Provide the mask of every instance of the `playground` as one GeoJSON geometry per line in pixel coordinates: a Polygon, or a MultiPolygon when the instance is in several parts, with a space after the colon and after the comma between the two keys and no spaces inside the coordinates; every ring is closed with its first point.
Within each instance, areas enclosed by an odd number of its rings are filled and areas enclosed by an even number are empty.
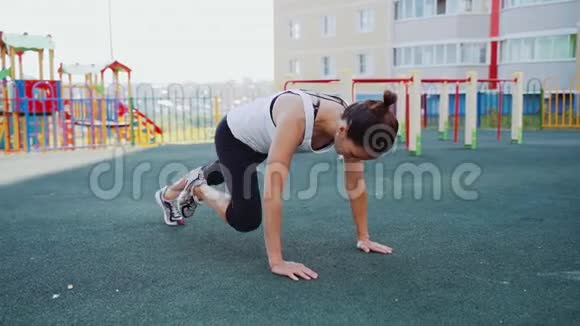
{"type": "MultiPolygon", "coordinates": [[[[347,204],[336,191],[336,173],[339,163],[333,155],[300,155],[290,174],[294,192],[308,188],[307,172],[315,163],[330,162],[332,171],[320,175],[320,189],[312,199],[286,201],[284,227],[285,254],[291,259],[305,262],[321,275],[316,282],[293,282],[269,274],[261,230],[243,235],[222,224],[205,206],[186,227],[168,228],[162,223],[159,209],[151,199],[158,186],[157,176],[163,167],[176,162],[191,168],[214,158],[212,145],[177,145],[149,148],[126,154],[123,167],[122,190],[113,200],[102,200],[90,191],[89,179],[94,163],[0,186],[2,259],[1,324],[305,324],[544,324],[569,325],[580,318],[580,295],[579,220],[577,163],[580,159],[580,137],[575,131],[527,132],[525,146],[495,142],[495,131],[481,131],[480,142],[488,145],[468,152],[450,142],[438,142],[436,131],[427,131],[423,146],[431,149],[419,157],[409,156],[403,149],[378,161],[367,164],[368,187],[375,190],[380,182],[383,196],[369,195],[369,221],[372,237],[394,247],[393,256],[362,254],[354,247],[354,235],[347,204]],[[443,182],[441,200],[434,200],[431,181],[424,183],[422,200],[413,199],[413,178],[403,178],[403,198],[397,200],[393,194],[393,171],[403,163],[432,163],[439,168],[443,182]],[[482,168],[482,174],[470,188],[479,192],[478,200],[460,200],[452,190],[449,177],[456,165],[472,161],[482,168]],[[134,199],[133,172],[143,162],[151,163],[151,171],[143,178],[142,191],[134,199]],[[376,174],[378,164],[382,164],[382,178],[376,174]]],[[[118,176],[108,172],[101,177],[102,188],[110,189],[118,176]]],[[[19,160],[28,156],[14,156],[3,162],[5,169],[20,165],[19,160]]],[[[66,153],[69,164],[80,159],[77,152],[66,153]]],[[[47,160],[58,159],[59,153],[46,153],[47,160]]],[[[111,162],[110,152],[104,162],[111,162]]]]}
{"type": "Polygon", "coordinates": [[[204,207],[183,227],[167,228],[153,199],[154,192],[187,170],[216,159],[212,141],[216,125],[234,106],[271,93],[238,94],[202,85],[191,87],[172,85],[162,89],[144,84],[134,85],[131,65],[114,60],[105,64],[55,63],[56,44],[52,36],[0,33],[0,208],[0,276],[0,324],[290,324],[575,324],[580,318],[579,198],[580,122],[579,90],[551,88],[547,81],[529,80],[521,73],[489,79],[469,71],[459,78],[423,78],[420,71],[397,77],[360,78],[345,70],[335,79],[289,79],[275,89],[306,88],[332,93],[352,101],[376,98],[387,88],[398,95],[394,108],[399,124],[397,150],[365,166],[369,195],[369,223],[372,237],[393,247],[394,255],[361,254],[355,247],[355,237],[347,201],[341,197],[341,161],[333,154],[300,154],[291,167],[289,197],[284,206],[284,254],[288,259],[303,262],[321,275],[314,282],[292,282],[268,272],[262,232],[235,233],[204,207]],[[306,199],[297,194],[311,186],[308,177],[317,164],[329,164],[329,171],[320,175],[314,195],[306,199]],[[32,80],[22,57],[37,56],[39,70],[32,80]],[[477,177],[463,176],[460,171],[467,166],[477,177]],[[410,166],[416,170],[400,173],[410,166]]]}
{"type": "Polygon", "coordinates": [[[131,80],[132,69],[117,60],[101,67],[91,64],[60,64],[56,71],[54,59],[55,44],[51,36],[0,33],[0,57],[2,64],[0,76],[0,150],[6,153],[73,150],[86,148],[95,149],[116,146],[146,146],[157,145],[167,142],[208,142],[213,131],[212,127],[219,118],[216,114],[218,105],[208,89],[196,89],[196,93],[186,99],[184,90],[175,90],[164,99],[155,97],[150,85],[133,86],[131,80]],[[24,79],[23,55],[37,55],[39,69],[37,79],[24,79]],[[163,109],[168,103],[173,112],[163,109]],[[45,55],[48,51],[48,65],[45,55]],[[175,107],[181,101],[181,106],[175,107]]]}
{"type": "MultiPolygon", "coordinates": [[[[144,147],[168,144],[212,142],[214,127],[229,110],[239,104],[271,93],[236,94],[236,90],[215,90],[208,86],[185,87],[173,84],[164,89],[155,88],[148,84],[132,85],[132,68],[116,60],[104,65],[55,63],[56,46],[52,36],[0,33],[0,150],[6,154],[120,147],[144,147]],[[37,79],[24,78],[30,73],[23,64],[23,56],[36,56],[38,63],[37,79]]],[[[464,146],[473,149],[477,147],[477,130],[495,129],[500,142],[503,130],[511,130],[510,141],[522,144],[524,130],[563,129],[580,129],[580,105],[578,99],[578,80],[574,89],[556,89],[552,80],[537,80],[518,73],[501,79],[488,79],[477,76],[474,72],[466,72],[465,78],[422,78],[420,72],[397,78],[358,78],[346,71],[337,79],[325,80],[287,80],[280,88],[297,87],[314,89],[334,93],[353,100],[376,98],[386,88],[398,93],[397,115],[402,124],[401,132],[410,152],[421,155],[421,130],[436,129],[440,139],[458,141],[461,132],[464,146]]]]}

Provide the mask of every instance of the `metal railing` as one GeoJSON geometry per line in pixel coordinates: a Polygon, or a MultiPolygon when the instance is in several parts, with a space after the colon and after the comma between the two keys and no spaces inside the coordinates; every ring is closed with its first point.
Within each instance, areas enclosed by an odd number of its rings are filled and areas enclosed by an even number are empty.
{"type": "Polygon", "coordinates": [[[121,85],[112,85],[101,91],[84,85],[78,85],[62,87],[59,82],[47,85],[43,82],[31,86],[25,91],[18,83],[1,81],[0,88],[0,150],[7,153],[102,148],[112,146],[148,146],[166,144],[201,143],[213,141],[215,126],[227,111],[240,104],[264,95],[271,90],[232,84],[216,86],[186,86],[174,84],[166,87],[154,87],[150,85],[137,85],[133,92],[134,96],[130,98],[115,95],[126,94],[121,85]]]}

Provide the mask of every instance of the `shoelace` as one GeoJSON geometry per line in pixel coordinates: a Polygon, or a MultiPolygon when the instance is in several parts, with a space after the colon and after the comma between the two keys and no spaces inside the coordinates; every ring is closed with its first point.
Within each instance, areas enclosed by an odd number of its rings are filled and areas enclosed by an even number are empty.
{"type": "Polygon", "coordinates": [[[172,217],[174,220],[178,220],[182,219],[181,213],[180,213],[178,208],[173,204],[171,204],[171,211],[172,217]]]}

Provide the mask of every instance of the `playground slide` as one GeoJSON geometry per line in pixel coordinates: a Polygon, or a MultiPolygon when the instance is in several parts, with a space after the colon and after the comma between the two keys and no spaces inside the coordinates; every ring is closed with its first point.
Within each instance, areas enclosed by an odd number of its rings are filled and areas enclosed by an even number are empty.
{"type": "MultiPolygon", "coordinates": [[[[150,126],[154,128],[155,133],[159,134],[160,136],[163,132],[162,129],[152,120],[146,115],[140,111],[136,108],[135,109],[134,107],[133,112],[134,117],[137,117],[143,119],[146,125],[146,126],[150,126]]],[[[119,106],[119,115],[122,116],[128,112],[129,112],[129,110],[125,104],[120,103],[119,106]]]]}
{"type": "MultiPolygon", "coordinates": [[[[133,109],[133,116],[134,126],[141,126],[135,130],[136,134],[134,136],[136,141],[142,145],[150,145],[160,142],[156,139],[156,135],[163,135],[163,131],[155,122],[142,112],[137,109],[133,109]]],[[[105,121],[105,126],[114,132],[119,133],[120,137],[129,140],[130,134],[124,129],[130,126],[127,115],[129,109],[124,103],[118,103],[117,112],[119,121],[105,121]]],[[[66,131],[66,135],[74,135],[73,124],[86,127],[93,128],[98,131],[103,122],[100,120],[77,120],[73,121],[73,115],[69,112],[64,110],[66,131]]],[[[74,136],[69,136],[66,141],[66,145],[70,146],[74,146],[74,136]]],[[[91,138],[87,143],[93,144],[96,140],[91,138]]],[[[96,136],[96,139],[100,139],[106,135],[96,136]]],[[[92,137],[92,134],[88,133],[87,136],[92,137]]],[[[65,107],[70,104],[65,102],[65,107]]]]}
{"type": "MultiPolygon", "coordinates": [[[[136,108],[134,108],[133,111],[133,115],[144,120],[145,124],[144,127],[149,127],[149,126],[153,127],[154,132],[157,134],[161,135],[163,132],[161,128],[152,120],[146,115],[140,111],[136,108]]],[[[118,110],[119,108],[118,112],[119,116],[123,116],[125,114],[129,112],[129,110],[125,104],[121,103],[119,103],[118,110]]],[[[96,87],[95,90],[99,95],[104,96],[104,89],[100,87],[96,87]]]]}

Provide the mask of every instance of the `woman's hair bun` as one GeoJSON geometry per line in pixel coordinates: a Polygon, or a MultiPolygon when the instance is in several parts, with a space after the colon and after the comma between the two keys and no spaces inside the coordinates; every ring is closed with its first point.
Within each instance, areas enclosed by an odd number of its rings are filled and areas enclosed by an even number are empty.
{"type": "Polygon", "coordinates": [[[385,90],[383,96],[383,100],[387,108],[397,102],[397,94],[389,90],[385,90]]]}

